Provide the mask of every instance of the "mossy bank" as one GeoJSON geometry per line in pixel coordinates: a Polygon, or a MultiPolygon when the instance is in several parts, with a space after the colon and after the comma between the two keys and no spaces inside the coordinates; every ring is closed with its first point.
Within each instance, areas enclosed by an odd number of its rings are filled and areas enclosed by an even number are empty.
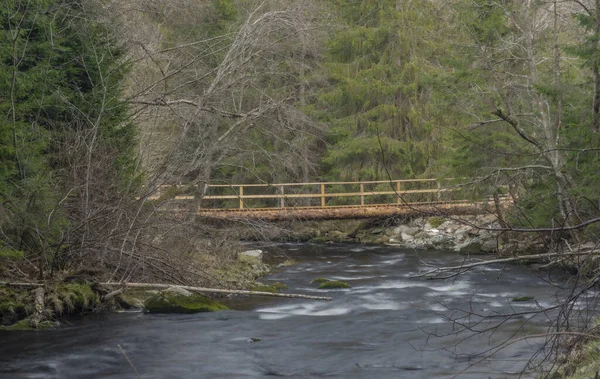
{"type": "MultiPolygon", "coordinates": [[[[43,329],[60,325],[61,321],[73,316],[93,312],[129,309],[144,310],[151,313],[190,313],[228,310],[226,306],[207,296],[175,288],[160,291],[149,289],[134,289],[118,290],[98,284],[105,281],[102,276],[82,278],[76,275],[64,275],[62,281],[38,283],[11,283],[1,280],[0,295],[0,328],[7,330],[43,329]]],[[[211,280],[201,284],[214,288],[239,289],[252,290],[262,285],[264,292],[277,292],[286,287],[283,283],[264,285],[256,281],[271,271],[270,266],[262,262],[262,252],[258,250],[240,252],[235,260],[211,268],[206,274],[211,280]]]]}

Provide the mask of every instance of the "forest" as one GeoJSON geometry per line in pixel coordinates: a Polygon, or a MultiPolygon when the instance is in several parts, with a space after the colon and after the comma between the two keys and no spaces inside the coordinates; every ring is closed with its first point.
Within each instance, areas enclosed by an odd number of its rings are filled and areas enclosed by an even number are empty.
{"type": "MultiPolygon", "coordinates": [[[[181,184],[193,189],[189,208],[200,205],[208,184],[386,180],[432,178],[467,178],[462,186],[474,196],[510,196],[513,205],[499,216],[501,238],[543,240],[544,251],[570,263],[569,272],[591,292],[600,280],[599,250],[600,208],[600,0],[172,0],[4,0],[0,10],[0,282],[48,283],[46,297],[54,299],[49,314],[62,313],[67,295],[63,283],[74,277],[103,282],[153,282],[247,289],[247,281],[228,282],[214,273],[236,265],[237,224],[224,226],[196,219],[194,213],[168,212],[181,184]],[[559,256],[586,247],[586,255],[559,256]],[[174,188],[157,198],[152,196],[167,185],[174,188]]],[[[18,294],[8,287],[0,287],[0,324],[9,324],[34,311],[30,305],[14,308],[18,294]]],[[[584,342],[598,339],[598,326],[589,325],[584,342]]],[[[269,225],[251,225],[259,240],[269,225]]],[[[570,325],[562,324],[556,332],[570,333],[570,325]]]]}

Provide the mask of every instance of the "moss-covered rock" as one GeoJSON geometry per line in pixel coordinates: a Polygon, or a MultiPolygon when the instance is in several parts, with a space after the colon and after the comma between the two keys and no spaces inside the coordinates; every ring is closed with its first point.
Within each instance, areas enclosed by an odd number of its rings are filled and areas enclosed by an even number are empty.
{"type": "Polygon", "coordinates": [[[534,300],[534,297],[528,296],[523,296],[519,297],[516,297],[512,299],[512,302],[524,302],[534,300]]]}
{"type": "Polygon", "coordinates": [[[271,284],[271,286],[279,290],[287,289],[289,287],[285,284],[280,282],[275,282],[271,284]]]}
{"type": "Polygon", "coordinates": [[[209,312],[229,309],[228,307],[203,295],[195,293],[186,293],[178,291],[166,290],[153,295],[145,301],[144,306],[146,311],[152,313],[190,313],[209,312]]]}
{"type": "Polygon", "coordinates": [[[312,279],[311,284],[320,284],[325,282],[329,282],[331,280],[324,278],[317,278],[313,280],[312,279]]]}
{"type": "Polygon", "coordinates": [[[118,295],[117,300],[118,304],[125,309],[140,309],[144,308],[144,302],[154,295],[159,292],[155,290],[129,289],[118,295]]]}
{"type": "Polygon", "coordinates": [[[333,281],[329,281],[321,283],[317,288],[320,289],[337,289],[350,288],[349,284],[341,281],[335,280],[331,280],[333,281]]]}

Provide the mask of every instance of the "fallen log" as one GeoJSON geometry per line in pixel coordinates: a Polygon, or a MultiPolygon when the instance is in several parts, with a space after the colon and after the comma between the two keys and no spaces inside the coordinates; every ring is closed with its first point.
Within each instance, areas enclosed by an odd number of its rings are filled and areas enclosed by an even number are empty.
{"type": "Polygon", "coordinates": [[[240,290],[219,289],[179,285],[148,283],[123,283],[115,282],[117,283],[108,282],[106,283],[98,283],[103,286],[120,287],[155,289],[179,288],[190,291],[195,292],[216,293],[249,295],[266,296],[292,298],[299,298],[313,300],[322,300],[329,301],[333,299],[330,297],[288,293],[275,293],[258,291],[240,290]]]}
{"type": "Polygon", "coordinates": [[[433,277],[450,272],[463,272],[475,267],[494,264],[536,260],[539,261],[546,260],[553,258],[565,259],[567,257],[573,257],[598,254],[598,250],[586,250],[574,252],[562,253],[547,253],[528,255],[515,256],[507,258],[494,259],[490,260],[485,260],[468,264],[463,264],[456,266],[437,267],[433,269],[424,272],[409,276],[409,278],[433,277]]]}

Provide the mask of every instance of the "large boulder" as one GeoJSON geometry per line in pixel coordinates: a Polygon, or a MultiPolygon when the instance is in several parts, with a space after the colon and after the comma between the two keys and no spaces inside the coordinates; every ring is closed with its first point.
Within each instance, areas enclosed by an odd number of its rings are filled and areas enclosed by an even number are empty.
{"type": "Polygon", "coordinates": [[[173,287],[160,292],[152,296],[145,301],[144,307],[147,312],[154,313],[190,313],[209,312],[229,309],[228,307],[203,295],[197,293],[193,293],[177,287],[173,287]]]}

